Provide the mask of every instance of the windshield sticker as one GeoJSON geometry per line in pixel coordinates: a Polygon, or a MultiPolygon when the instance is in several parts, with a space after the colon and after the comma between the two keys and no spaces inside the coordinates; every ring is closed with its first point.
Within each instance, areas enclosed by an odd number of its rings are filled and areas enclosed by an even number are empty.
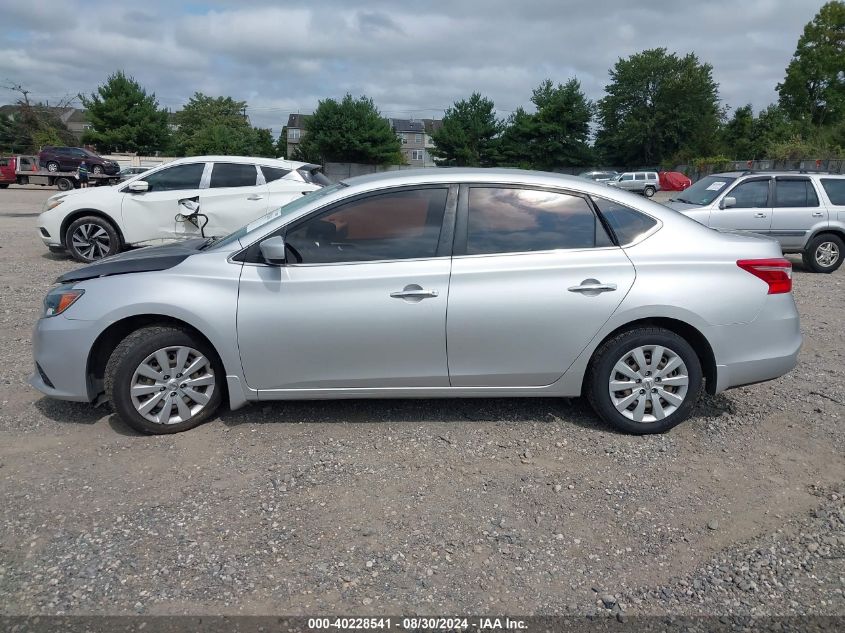
{"type": "Polygon", "coordinates": [[[249,232],[255,229],[280,216],[282,211],[281,207],[280,207],[259,218],[246,226],[246,232],[249,232]]]}
{"type": "Polygon", "coordinates": [[[718,191],[726,185],[726,182],[722,181],[718,181],[711,184],[707,187],[707,190],[711,190],[718,191]]]}

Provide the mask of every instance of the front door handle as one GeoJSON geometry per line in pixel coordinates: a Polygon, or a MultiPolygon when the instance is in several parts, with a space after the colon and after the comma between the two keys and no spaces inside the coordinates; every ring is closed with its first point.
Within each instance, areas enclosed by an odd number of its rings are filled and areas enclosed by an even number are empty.
{"type": "Polygon", "coordinates": [[[604,292],[613,291],[617,290],[617,284],[613,283],[602,283],[594,279],[585,279],[580,285],[568,287],[568,291],[573,292],[582,293],[589,296],[594,296],[604,292]]]}
{"type": "Polygon", "coordinates": [[[824,214],[821,212],[814,212],[812,215],[812,217],[823,217],[824,214]]]}
{"type": "Polygon", "coordinates": [[[757,218],[766,218],[767,216],[767,214],[766,213],[758,212],[759,213],[755,213],[754,217],[757,218]]]}
{"type": "Polygon", "coordinates": [[[247,200],[253,201],[262,200],[263,196],[255,194],[254,194],[247,197],[247,200]]]}
{"type": "Polygon", "coordinates": [[[395,291],[390,293],[390,298],[398,298],[413,302],[418,302],[425,298],[437,297],[439,293],[437,290],[429,289],[424,289],[420,286],[416,284],[411,284],[406,286],[400,291],[395,291]]]}

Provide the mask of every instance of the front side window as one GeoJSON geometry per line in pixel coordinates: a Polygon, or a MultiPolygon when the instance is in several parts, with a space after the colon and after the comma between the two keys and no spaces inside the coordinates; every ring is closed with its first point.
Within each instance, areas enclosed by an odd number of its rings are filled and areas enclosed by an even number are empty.
{"type": "Polygon", "coordinates": [[[205,163],[192,163],[169,167],[161,170],[142,179],[149,184],[149,191],[161,191],[184,190],[199,189],[201,179],[205,167],[205,163]]]}
{"type": "Polygon", "coordinates": [[[819,207],[819,201],[811,182],[807,179],[776,179],[776,207],[819,207]]]}
{"type": "Polygon", "coordinates": [[[214,163],[212,171],[209,186],[211,188],[250,187],[256,186],[257,182],[257,173],[255,165],[244,163],[214,163]]]}
{"type": "Polygon", "coordinates": [[[845,206],[845,178],[822,178],[821,183],[826,193],[832,204],[839,206],[845,206]]]}
{"type": "Polygon", "coordinates": [[[597,229],[600,233],[600,246],[609,243],[592,210],[584,198],[562,193],[528,189],[481,187],[470,187],[469,192],[466,254],[483,254],[540,251],[595,247],[597,243],[597,229]]]}
{"type": "Polygon", "coordinates": [[[634,177],[633,178],[633,174],[623,174],[620,178],[621,181],[632,181],[634,177]]]}
{"type": "Polygon", "coordinates": [[[727,196],[736,198],[736,203],[732,208],[764,208],[768,206],[769,179],[763,180],[755,180],[743,182],[730,191],[727,196]]]}
{"type": "Polygon", "coordinates": [[[285,237],[294,263],[315,264],[406,259],[435,257],[446,207],[447,188],[431,188],[380,193],[351,201],[305,221],[288,232],[285,237]]]}

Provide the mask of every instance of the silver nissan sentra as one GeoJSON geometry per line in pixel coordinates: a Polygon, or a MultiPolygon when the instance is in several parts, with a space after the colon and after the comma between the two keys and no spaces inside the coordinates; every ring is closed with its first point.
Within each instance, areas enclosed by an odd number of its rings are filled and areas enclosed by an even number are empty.
{"type": "Polygon", "coordinates": [[[636,195],[578,178],[546,173],[493,169],[428,169],[354,178],[313,192],[216,241],[199,239],[119,254],[64,275],[47,295],[34,335],[35,372],[30,383],[52,398],[98,403],[108,399],[124,422],[145,433],[172,433],[192,428],[210,417],[225,398],[233,410],[251,401],[353,398],[518,397],[587,397],[600,417],[620,430],[633,433],[664,432],[688,417],[703,388],[711,393],[779,377],[794,368],[801,343],[798,315],[791,291],[791,266],[772,239],[714,231],[670,209],[636,195]]]}

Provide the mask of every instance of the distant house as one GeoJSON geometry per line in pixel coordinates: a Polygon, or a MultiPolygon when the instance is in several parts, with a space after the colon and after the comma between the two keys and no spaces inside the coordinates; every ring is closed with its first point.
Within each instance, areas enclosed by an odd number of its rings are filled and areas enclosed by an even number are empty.
{"type": "Polygon", "coordinates": [[[286,157],[289,159],[293,158],[295,151],[302,139],[305,132],[305,127],[306,121],[313,115],[306,115],[305,114],[290,114],[286,128],[287,134],[287,153],[286,157]]]}
{"type": "MultiPolygon", "coordinates": [[[[433,119],[400,119],[388,118],[386,120],[402,144],[401,150],[406,163],[418,167],[429,167],[436,166],[429,150],[433,147],[431,135],[442,126],[442,121],[433,119]]],[[[296,114],[290,114],[286,125],[287,153],[287,158],[293,158],[295,150],[304,136],[306,123],[312,115],[296,114]]]]}
{"type": "Polygon", "coordinates": [[[407,164],[416,167],[434,167],[435,163],[431,155],[430,150],[433,146],[431,134],[442,127],[442,121],[433,119],[388,119],[389,124],[396,134],[402,144],[401,150],[407,164]]]}
{"type": "MultiPolygon", "coordinates": [[[[68,129],[73,134],[77,141],[81,141],[81,137],[85,131],[91,128],[85,110],[72,107],[62,107],[36,105],[31,106],[37,110],[49,112],[58,118],[68,129]]],[[[20,105],[4,105],[0,107],[0,116],[10,118],[20,111],[20,105]]]]}

